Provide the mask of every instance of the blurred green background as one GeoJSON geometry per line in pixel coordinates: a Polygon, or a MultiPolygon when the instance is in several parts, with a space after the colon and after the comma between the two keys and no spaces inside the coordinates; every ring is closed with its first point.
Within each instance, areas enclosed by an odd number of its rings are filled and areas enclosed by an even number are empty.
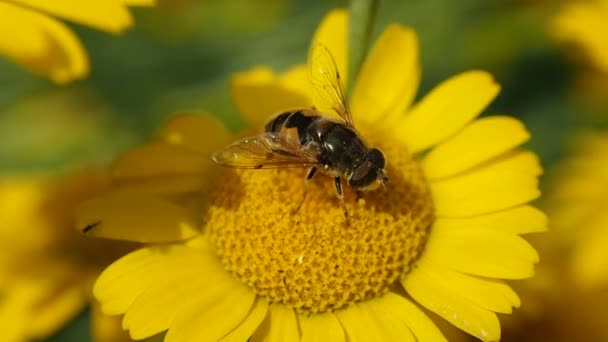
{"type": "MultiPolygon", "coordinates": [[[[158,7],[136,10],[136,27],[122,36],[114,36],[73,25],[90,54],[92,69],[89,79],[64,87],[58,87],[45,80],[32,76],[7,60],[0,58],[0,134],[2,138],[0,149],[1,171],[12,171],[61,169],[74,164],[107,162],[120,151],[149,137],[167,117],[178,111],[189,110],[205,111],[216,115],[235,128],[241,123],[229,99],[227,81],[231,73],[259,64],[268,64],[279,70],[305,60],[309,40],[317,24],[328,9],[348,5],[346,1],[287,1],[275,0],[259,2],[237,1],[218,2],[189,0],[175,0],[158,7]]],[[[573,67],[547,33],[548,20],[555,9],[548,4],[529,1],[498,1],[464,0],[456,3],[447,0],[407,1],[394,0],[381,2],[375,33],[379,33],[387,23],[397,21],[415,28],[420,38],[423,78],[420,96],[447,77],[468,69],[485,69],[493,73],[502,86],[502,92],[487,113],[506,113],[523,118],[534,133],[532,145],[548,163],[560,156],[564,135],[585,121],[578,118],[593,116],[593,109],[571,97],[573,67]]]]}
{"type": "MultiPolygon", "coordinates": [[[[246,1],[242,0],[218,1],[175,0],[162,2],[157,8],[136,9],[136,27],[122,36],[114,36],[71,24],[91,56],[92,72],[86,80],[60,87],[28,73],[4,58],[0,61],[0,173],[55,172],[81,166],[104,165],[125,149],[150,138],[163,122],[174,113],[189,110],[211,113],[236,130],[242,123],[229,98],[228,79],[231,74],[263,63],[279,70],[305,61],[310,38],[321,18],[330,8],[348,6],[348,1],[293,0],[246,1]]],[[[514,0],[493,1],[473,0],[450,1],[446,0],[406,1],[381,1],[374,33],[378,35],[388,23],[396,21],[415,28],[419,36],[423,69],[422,84],[418,98],[446,78],[468,69],[484,69],[493,73],[502,87],[501,93],[486,114],[509,114],[521,118],[534,134],[530,145],[541,157],[548,167],[562,156],[569,137],[583,127],[596,128],[606,126],[601,117],[608,118],[608,110],[576,96],[574,79],[581,67],[567,58],[563,48],[552,40],[548,32],[548,22],[555,10],[554,2],[514,0]]],[[[89,334],[89,321],[87,311],[50,341],[86,341],[89,334]]]]}

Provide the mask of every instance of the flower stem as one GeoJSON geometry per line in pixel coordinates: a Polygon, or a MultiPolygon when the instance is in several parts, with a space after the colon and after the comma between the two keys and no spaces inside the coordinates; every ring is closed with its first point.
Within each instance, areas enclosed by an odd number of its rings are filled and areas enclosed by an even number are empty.
{"type": "Polygon", "coordinates": [[[349,68],[348,73],[350,78],[348,93],[352,91],[352,86],[355,82],[359,71],[368,51],[376,16],[380,1],[378,0],[351,0],[349,8],[350,16],[348,44],[349,50],[349,68]]]}

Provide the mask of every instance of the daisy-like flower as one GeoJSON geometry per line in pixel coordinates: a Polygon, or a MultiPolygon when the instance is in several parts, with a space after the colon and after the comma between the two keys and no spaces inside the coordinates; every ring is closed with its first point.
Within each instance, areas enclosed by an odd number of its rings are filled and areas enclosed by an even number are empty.
{"type": "MultiPolygon", "coordinates": [[[[357,128],[370,145],[380,147],[386,155],[389,179],[386,189],[369,192],[361,200],[348,188],[344,199],[350,216],[348,225],[328,177],[316,177],[310,185],[307,199],[297,214],[291,213],[303,195],[305,170],[293,169],[257,170],[218,169],[210,160],[210,154],[235,139],[209,116],[179,115],[162,129],[156,141],[128,152],[114,164],[115,192],[82,204],[78,226],[99,223],[86,234],[154,243],[122,258],[106,269],[97,281],[93,291],[107,314],[124,314],[123,325],[136,340],[167,330],[165,341],[437,341],[446,340],[420,305],[470,334],[487,341],[500,340],[500,327],[496,313],[508,313],[521,302],[504,280],[530,277],[539,255],[519,234],[545,230],[545,215],[526,203],[538,197],[537,178],[542,170],[534,153],[517,148],[530,137],[520,121],[503,115],[474,120],[500,91],[490,75],[482,71],[470,71],[448,79],[416,104],[412,104],[420,78],[417,39],[414,31],[394,23],[384,31],[366,59],[353,89],[351,108],[357,128]]],[[[258,127],[269,114],[288,108],[314,105],[326,113],[326,105],[311,95],[305,64],[278,75],[263,66],[235,76],[231,85],[235,103],[253,127],[258,127]]],[[[346,82],[348,15],[340,9],[327,14],[313,38],[313,46],[321,44],[330,49],[346,82]]]]}
{"type": "Polygon", "coordinates": [[[608,35],[608,1],[604,0],[587,0],[589,1],[574,2],[565,4],[553,20],[551,27],[552,32],[556,38],[569,43],[573,43],[578,47],[582,47],[593,64],[600,70],[608,73],[608,41],[606,38],[608,35]]]}
{"type": "MultiPolygon", "coordinates": [[[[106,172],[88,171],[71,174],[62,179],[33,176],[5,176],[0,183],[0,216],[2,220],[0,227],[0,319],[1,323],[0,340],[15,342],[46,338],[55,333],[82,311],[92,301],[91,286],[101,270],[115,260],[138,246],[131,242],[87,239],[73,230],[76,205],[87,198],[103,193],[109,186],[106,172]]],[[[96,342],[129,341],[128,335],[121,329],[119,320],[102,314],[98,305],[94,304],[92,312],[92,331],[96,342]]]]}
{"type": "Polygon", "coordinates": [[[49,78],[54,82],[61,84],[85,77],[89,71],[89,61],[85,50],[78,38],[67,26],[53,17],[62,18],[97,29],[112,33],[120,33],[133,25],[133,19],[127,6],[151,6],[155,0],[115,0],[93,1],[68,0],[52,1],[26,0],[0,0],[0,54],[7,56],[31,72],[49,78]]]}

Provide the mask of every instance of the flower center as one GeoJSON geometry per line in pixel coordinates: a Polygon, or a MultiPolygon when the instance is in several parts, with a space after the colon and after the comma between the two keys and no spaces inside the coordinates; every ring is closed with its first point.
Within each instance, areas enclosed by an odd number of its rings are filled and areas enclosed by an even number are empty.
{"type": "Polygon", "coordinates": [[[261,295],[275,302],[283,303],[303,312],[321,312],[342,308],[350,303],[370,299],[384,292],[408,272],[412,263],[420,254],[433,220],[433,207],[430,191],[417,162],[401,147],[378,143],[374,144],[385,152],[389,180],[385,187],[365,193],[358,201],[355,192],[346,185],[344,198],[349,217],[347,224],[331,178],[318,173],[309,185],[305,202],[296,214],[291,213],[300,201],[303,193],[306,170],[295,169],[239,170],[223,169],[210,194],[206,222],[212,243],[225,268],[261,295]]]}

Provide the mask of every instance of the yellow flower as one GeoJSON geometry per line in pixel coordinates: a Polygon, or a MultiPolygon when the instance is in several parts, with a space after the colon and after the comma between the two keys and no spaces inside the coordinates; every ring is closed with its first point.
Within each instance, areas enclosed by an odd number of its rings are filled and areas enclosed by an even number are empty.
{"type": "Polygon", "coordinates": [[[120,33],[133,25],[133,20],[127,6],[148,6],[153,4],[155,0],[108,0],[102,1],[58,0],[50,1],[28,0],[14,0],[10,1],[0,0],[0,53],[11,58],[33,73],[50,78],[53,82],[61,84],[85,77],[89,71],[89,61],[85,50],[78,38],[68,27],[53,16],[65,19],[111,33],[120,33]]]}
{"type": "Polygon", "coordinates": [[[608,72],[608,41],[606,38],[608,35],[608,2],[601,0],[589,0],[591,1],[569,3],[562,6],[561,10],[553,20],[551,27],[553,34],[559,39],[565,42],[572,43],[583,48],[586,54],[594,65],[600,70],[608,72]]]}
{"type": "Polygon", "coordinates": [[[604,262],[608,257],[608,213],[602,209],[608,198],[608,133],[596,133],[579,137],[575,153],[561,165],[556,174],[547,208],[552,212],[555,218],[555,231],[554,236],[558,238],[557,245],[562,254],[567,251],[570,259],[568,270],[570,279],[574,280],[577,287],[584,289],[592,289],[608,286],[608,265],[604,262]]]}
{"type": "MultiPolygon", "coordinates": [[[[530,277],[538,257],[536,251],[518,235],[545,230],[545,214],[525,203],[539,197],[537,178],[542,170],[534,153],[517,148],[530,137],[520,121],[501,115],[474,120],[500,91],[488,73],[474,70],[448,79],[416,104],[412,104],[420,78],[416,33],[396,23],[385,29],[369,55],[354,86],[351,107],[357,127],[371,145],[380,147],[387,156],[389,180],[386,190],[375,190],[357,201],[352,190],[346,189],[345,200],[350,216],[347,225],[329,180],[321,175],[311,183],[306,201],[296,216],[290,213],[302,196],[304,169],[250,170],[219,169],[210,163],[210,154],[234,139],[222,126],[207,116],[184,115],[174,118],[162,130],[154,142],[132,150],[117,161],[112,172],[118,187],[114,192],[83,204],[78,221],[81,228],[94,221],[100,223],[86,234],[155,243],[123,257],[105,270],[95,284],[94,293],[107,314],[125,314],[123,325],[136,340],[167,330],[166,341],[300,341],[440,341],[445,339],[419,304],[470,334],[487,341],[500,340],[500,327],[496,313],[508,313],[521,302],[504,280],[530,277]]],[[[264,66],[235,76],[231,85],[235,103],[252,125],[258,125],[268,114],[288,108],[315,105],[322,110],[324,105],[311,96],[305,66],[300,65],[278,76],[264,66]]],[[[313,45],[322,44],[330,49],[345,80],[347,61],[346,37],[348,16],[338,9],[325,17],[313,39],[313,45]]]]}
{"type": "MultiPolygon", "coordinates": [[[[0,183],[0,216],[2,220],[0,227],[0,318],[2,325],[0,341],[27,341],[44,338],[56,332],[86,307],[92,300],[91,289],[93,282],[102,269],[118,258],[137,246],[133,243],[103,240],[90,240],[73,230],[75,208],[78,203],[94,195],[99,195],[108,188],[107,174],[96,171],[73,174],[60,180],[43,177],[6,176],[0,183]]],[[[102,314],[96,304],[93,309],[93,333],[97,341],[113,342],[127,339],[117,320],[102,314]]]]}

